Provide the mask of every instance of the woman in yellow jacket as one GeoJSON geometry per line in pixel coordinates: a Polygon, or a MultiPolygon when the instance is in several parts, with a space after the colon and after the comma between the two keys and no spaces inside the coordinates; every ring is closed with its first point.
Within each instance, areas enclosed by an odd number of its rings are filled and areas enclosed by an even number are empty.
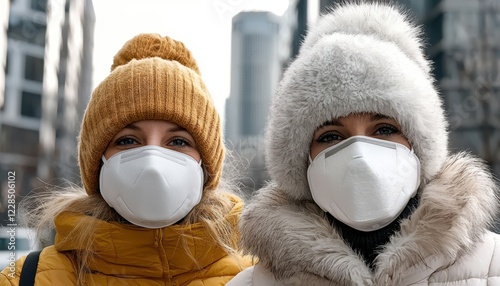
{"type": "MultiPolygon", "coordinates": [[[[248,265],[235,251],[237,240],[237,222],[242,206],[240,199],[230,193],[230,184],[220,181],[224,151],[219,116],[200,75],[194,58],[181,42],[154,34],[141,34],[128,41],[115,56],[110,75],[94,90],[84,116],[79,138],[78,153],[83,189],[62,190],[30,200],[37,205],[26,216],[40,233],[55,225],[56,236],[54,245],[44,249],[40,255],[35,278],[36,285],[223,285],[248,265]]],[[[0,285],[18,285],[25,258],[20,258],[13,267],[8,267],[0,273],[0,285]]]]}

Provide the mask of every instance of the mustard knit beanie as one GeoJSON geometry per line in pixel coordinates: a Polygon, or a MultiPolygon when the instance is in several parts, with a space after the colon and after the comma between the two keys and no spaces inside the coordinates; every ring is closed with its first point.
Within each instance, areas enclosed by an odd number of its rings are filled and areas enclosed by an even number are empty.
{"type": "Polygon", "coordinates": [[[112,138],[128,124],[142,120],[164,120],[175,123],[184,128],[192,135],[199,150],[206,174],[205,188],[214,189],[218,184],[221,174],[224,150],[221,132],[220,119],[209,93],[202,80],[195,60],[188,49],[181,42],[155,34],[140,34],[127,42],[115,56],[110,75],[104,79],[94,91],[84,115],[78,146],[79,165],[83,184],[88,194],[98,193],[99,171],[102,156],[112,138]]]}

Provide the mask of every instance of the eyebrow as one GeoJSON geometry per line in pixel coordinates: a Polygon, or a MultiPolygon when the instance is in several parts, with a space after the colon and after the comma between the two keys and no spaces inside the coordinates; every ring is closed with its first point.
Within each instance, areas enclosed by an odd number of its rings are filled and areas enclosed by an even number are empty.
{"type": "MultiPolygon", "coordinates": [[[[172,127],[167,129],[166,131],[169,132],[188,131],[186,129],[182,127],[177,125],[177,126],[172,127]]],[[[141,130],[141,128],[133,123],[126,125],[123,129],[141,130]]]]}
{"type": "Polygon", "coordinates": [[[167,129],[168,132],[173,132],[184,131],[188,132],[187,131],[186,129],[182,127],[177,125],[177,126],[167,129]]]}
{"type": "Polygon", "coordinates": [[[317,130],[324,127],[329,126],[342,126],[340,127],[344,126],[336,119],[330,119],[332,120],[328,120],[323,123],[319,126],[318,127],[316,130],[317,130]]]}
{"type": "MultiPolygon", "coordinates": [[[[336,119],[332,119],[326,121],[319,126],[318,127],[316,130],[328,126],[336,126],[343,127],[343,124],[339,121],[336,119]]],[[[370,117],[370,121],[375,121],[383,119],[394,119],[390,117],[380,114],[375,114],[370,117]]]]}
{"type": "Polygon", "coordinates": [[[141,129],[137,126],[133,124],[135,123],[132,123],[127,125],[122,129],[130,129],[135,130],[139,130],[141,129]]]}
{"type": "Polygon", "coordinates": [[[375,115],[371,116],[370,120],[373,121],[384,119],[394,119],[390,117],[385,115],[379,114],[373,114],[375,115]]]}

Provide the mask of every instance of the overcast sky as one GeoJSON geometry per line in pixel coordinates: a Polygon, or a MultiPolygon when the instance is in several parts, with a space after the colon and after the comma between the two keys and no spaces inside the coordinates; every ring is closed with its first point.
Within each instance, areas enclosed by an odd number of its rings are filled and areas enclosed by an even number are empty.
{"type": "Polygon", "coordinates": [[[283,13],[288,5],[288,0],[140,0],[99,0],[93,1],[96,17],[94,52],[94,87],[98,84],[108,75],[114,54],[118,51],[127,40],[140,33],[157,33],[182,41],[193,53],[197,61],[204,80],[214,100],[217,109],[223,117],[225,100],[229,96],[230,84],[231,18],[242,10],[267,10],[278,14],[283,13]]]}

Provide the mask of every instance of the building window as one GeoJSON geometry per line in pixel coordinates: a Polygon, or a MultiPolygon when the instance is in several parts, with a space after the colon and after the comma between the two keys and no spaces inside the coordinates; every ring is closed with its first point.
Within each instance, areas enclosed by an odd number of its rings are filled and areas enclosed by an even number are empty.
{"type": "Polygon", "coordinates": [[[44,64],[44,60],[41,58],[36,57],[28,55],[26,55],[25,60],[25,79],[34,81],[42,83],[43,82],[44,64]]]}
{"type": "Polygon", "coordinates": [[[29,156],[35,157],[38,155],[39,135],[39,130],[30,130],[16,127],[4,124],[0,130],[0,152],[19,154],[29,156]]]}
{"type": "Polygon", "coordinates": [[[11,13],[9,19],[9,25],[7,33],[9,38],[41,46],[45,46],[45,37],[46,29],[45,25],[41,24],[25,19],[18,15],[11,13]]]}
{"type": "Polygon", "coordinates": [[[39,94],[24,91],[22,92],[21,111],[21,115],[31,117],[37,118],[41,118],[41,95],[39,94]]]}
{"type": "Polygon", "coordinates": [[[46,12],[47,0],[31,0],[31,9],[36,10],[34,11],[46,12]]]}

